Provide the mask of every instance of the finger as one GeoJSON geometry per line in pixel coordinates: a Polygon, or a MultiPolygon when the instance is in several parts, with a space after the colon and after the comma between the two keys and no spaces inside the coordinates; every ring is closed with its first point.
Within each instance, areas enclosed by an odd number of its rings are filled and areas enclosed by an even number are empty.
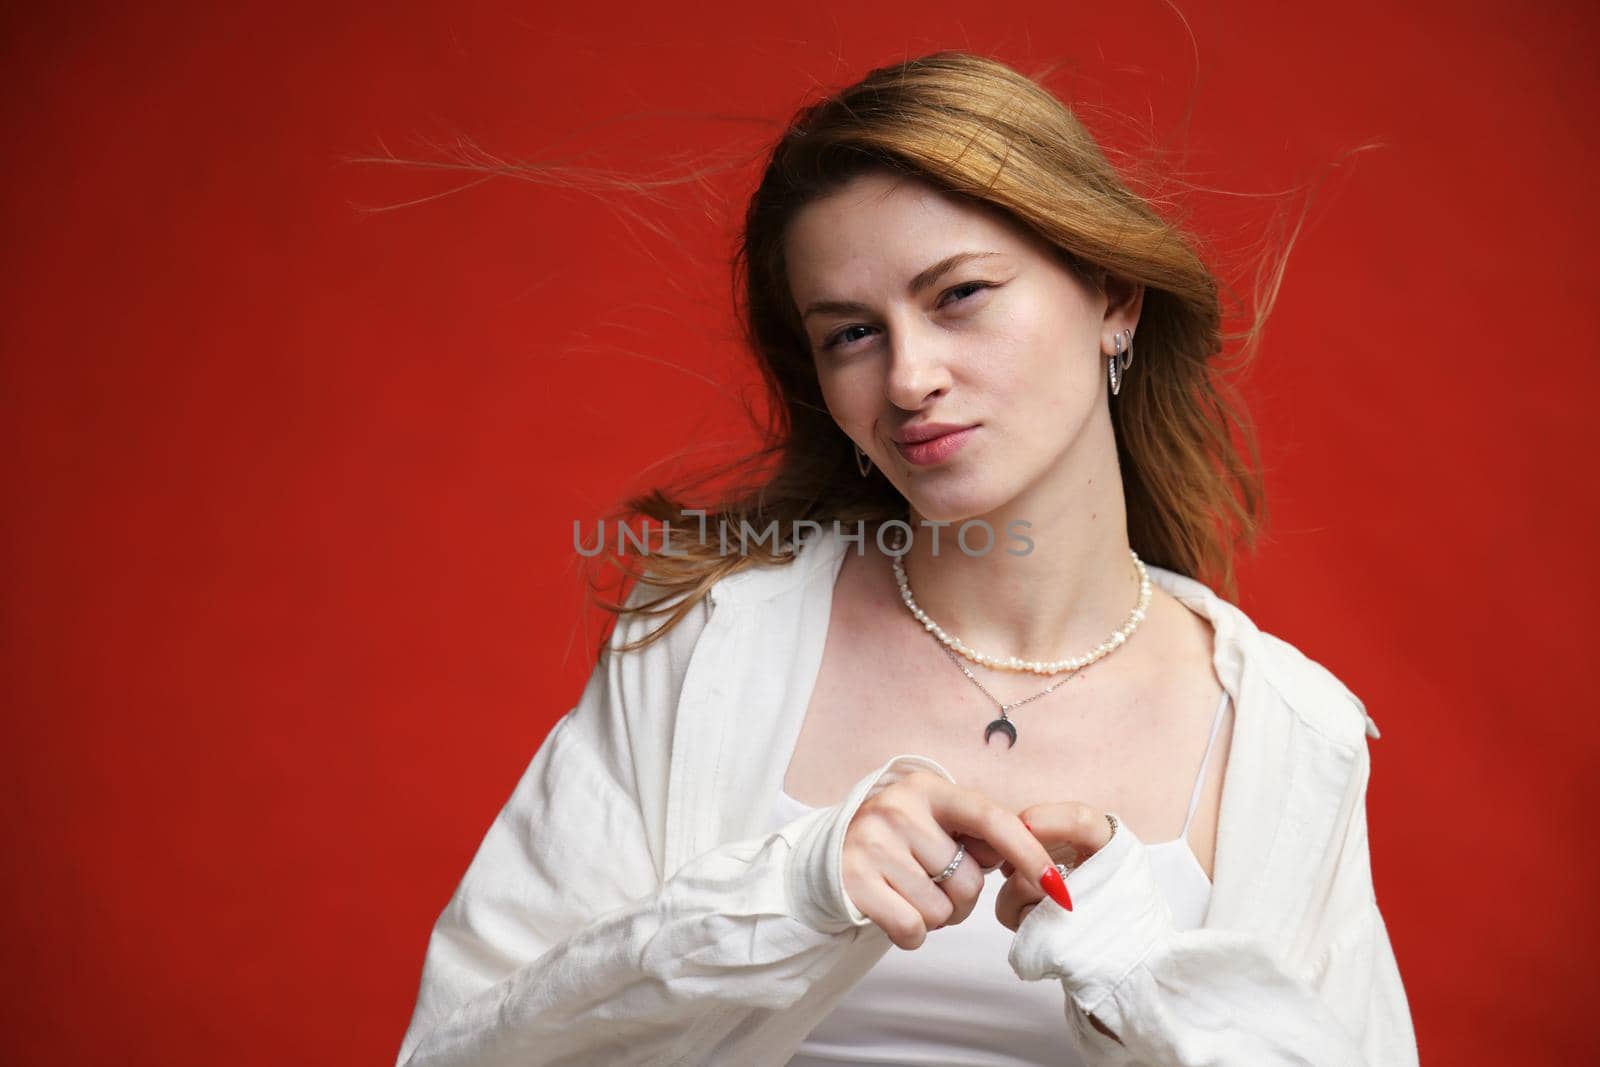
{"type": "MultiPolygon", "coordinates": [[[[911,859],[917,866],[915,873],[908,867],[903,870],[908,884],[916,875],[948,898],[955,912],[964,917],[971,909],[971,901],[966,897],[975,897],[982,884],[982,873],[971,856],[970,847],[965,838],[959,843],[939,825],[928,810],[914,807],[886,814],[900,838],[909,849],[911,859]],[[932,882],[933,878],[944,873],[959,856],[960,861],[950,875],[939,882],[932,882]]],[[[952,921],[947,915],[942,923],[930,925],[930,930],[952,921]]],[[[915,896],[924,897],[919,890],[915,896]]]]}
{"type": "Polygon", "coordinates": [[[926,938],[927,928],[921,913],[914,907],[886,880],[880,877],[874,879],[861,889],[855,900],[856,906],[889,937],[895,946],[908,950],[918,948],[926,938]]]}
{"type": "MultiPolygon", "coordinates": [[[[967,845],[961,861],[952,874],[941,882],[932,882],[933,878],[944,871],[955,857],[959,845],[929,819],[925,831],[911,835],[914,842],[913,857],[919,866],[915,873],[909,868],[903,869],[908,884],[917,877],[945,896],[952,908],[940,922],[930,922],[929,930],[959,923],[971,914],[984,883],[984,873],[973,858],[969,839],[963,838],[967,845]]],[[[925,897],[929,902],[933,903],[933,897],[925,897]]]]}
{"type": "Polygon", "coordinates": [[[925,932],[965,919],[973,909],[984,882],[977,863],[934,818],[928,798],[930,790],[951,786],[948,780],[929,775],[912,774],[898,784],[907,788],[885,790],[868,811],[866,806],[857,814],[856,867],[862,867],[856,880],[864,882],[876,877],[885,880],[920,917],[925,932]],[[949,869],[952,873],[936,884],[932,879],[949,869]]]}
{"type": "Polygon", "coordinates": [[[957,902],[951,916],[944,925],[948,927],[959,925],[967,920],[975,910],[980,897],[976,892],[965,896],[957,902]]]}
{"type": "Polygon", "coordinates": [[[942,884],[934,884],[925,870],[908,857],[906,863],[891,863],[885,869],[884,876],[889,884],[919,916],[925,932],[939,929],[949,921],[955,910],[954,903],[944,890],[942,884]]]}
{"type": "Polygon", "coordinates": [[[896,946],[905,949],[917,948],[925,938],[927,929],[923,916],[885,877],[883,867],[889,857],[896,857],[902,864],[911,862],[905,851],[903,842],[892,836],[876,845],[844,852],[842,874],[847,894],[858,909],[887,935],[896,946]]]}
{"type": "Polygon", "coordinates": [[[996,897],[994,910],[997,921],[1015,933],[1029,913],[1041,903],[1043,898],[1029,899],[1032,895],[1013,881],[1009,893],[1005,884],[996,897]]]}
{"type": "Polygon", "coordinates": [[[1006,880],[997,894],[995,904],[995,915],[997,920],[1008,929],[1015,931],[1019,926],[1025,910],[1039,903],[1043,898],[1043,893],[1031,887],[1014,874],[1006,880]]]}
{"type": "Polygon", "coordinates": [[[984,887],[986,874],[972,858],[969,848],[968,857],[953,875],[939,886],[951,900],[954,908],[952,915],[945,922],[946,926],[956,925],[968,918],[975,908],[984,887]]]}
{"type": "Polygon", "coordinates": [[[1052,855],[1052,862],[1059,861],[1074,865],[1082,862],[1110,841],[1111,834],[1110,823],[1103,811],[1095,806],[1075,801],[1035,805],[1019,813],[1019,817],[1052,855]]]}
{"type": "Polygon", "coordinates": [[[952,786],[947,789],[935,790],[929,798],[934,817],[947,832],[979,838],[1030,880],[1036,888],[1040,874],[1054,863],[1046,849],[1015,813],[1006,810],[979,792],[952,786]]]}
{"type": "Polygon", "coordinates": [[[973,858],[984,871],[993,870],[1004,862],[1000,854],[985,842],[980,839],[962,834],[958,839],[966,843],[968,850],[968,855],[973,858]]]}

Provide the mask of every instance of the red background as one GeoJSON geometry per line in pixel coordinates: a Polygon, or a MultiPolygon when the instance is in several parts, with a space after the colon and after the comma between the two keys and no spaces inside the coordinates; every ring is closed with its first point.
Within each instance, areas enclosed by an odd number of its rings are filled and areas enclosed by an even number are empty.
{"type": "MultiPolygon", "coordinates": [[[[592,163],[639,174],[683,150],[755,149],[815,84],[841,85],[881,63],[948,46],[988,52],[1022,67],[1068,59],[1054,85],[1111,144],[1144,124],[1170,147],[1186,137],[1203,184],[1259,195],[1312,179],[1349,147],[1380,141],[1329,176],[1298,244],[1248,397],[1263,434],[1274,523],[1260,556],[1243,564],[1242,606],[1345,679],[1379,722],[1369,811],[1377,885],[1429,1063],[1570,1062],[1592,1044],[1595,855],[1580,798],[1598,747],[1590,673],[1597,517],[1590,478],[1597,323],[1592,281],[1596,22],[1588,5],[1203,3],[1115,5],[899,3],[851,9],[512,4],[104,6],[8,11],[3,36],[4,233],[5,751],[7,1063],[390,1063],[410,1013],[428,929],[544,732],[578,697],[594,638],[572,567],[571,520],[594,518],[683,441],[740,441],[740,364],[727,311],[726,257],[735,216],[503,181],[382,215],[357,210],[439,192],[448,175],[341,163],[341,156],[465,134],[506,155],[598,148],[592,163]],[[631,207],[667,227],[654,236],[624,214],[631,207]]],[[[1196,221],[1230,232],[1266,217],[1275,200],[1201,196],[1196,221]]]]}

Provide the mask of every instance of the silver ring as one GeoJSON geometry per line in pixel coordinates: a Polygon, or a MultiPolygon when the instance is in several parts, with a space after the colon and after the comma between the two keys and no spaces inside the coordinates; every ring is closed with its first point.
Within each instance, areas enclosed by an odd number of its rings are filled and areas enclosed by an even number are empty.
{"type": "Polygon", "coordinates": [[[931,880],[936,884],[941,883],[951,877],[956,871],[965,858],[966,850],[964,842],[958,842],[958,848],[953,858],[943,871],[931,880]]]}
{"type": "MultiPolygon", "coordinates": [[[[1064,877],[1082,863],[1081,859],[1071,863],[1059,862],[1054,865],[1064,877]]],[[[1113,814],[1108,812],[1104,814],[1108,822],[1112,836],[1116,834],[1119,824],[1117,817],[1113,814]]]]}

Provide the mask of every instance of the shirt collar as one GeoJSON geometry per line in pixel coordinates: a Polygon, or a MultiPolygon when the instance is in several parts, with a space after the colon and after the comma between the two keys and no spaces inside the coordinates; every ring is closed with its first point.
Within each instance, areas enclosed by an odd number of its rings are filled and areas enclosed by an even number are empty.
{"type": "MultiPolygon", "coordinates": [[[[1358,708],[1368,738],[1381,736],[1362,702],[1327,670],[1307,659],[1288,644],[1263,634],[1244,611],[1195,578],[1146,562],[1151,581],[1210,622],[1214,632],[1212,664],[1217,677],[1236,707],[1245,697],[1244,675],[1248,664],[1256,664],[1281,697],[1319,729],[1355,741],[1339,721],[1340,711],[1329,712],[1330,705],[1349,700],[1358,708]]],[[[751,566],[727,576],[712,586],[709,595],[714,603],[763,601],[810,583],[834,583],[846,552],[856,548],[857,541],[845,537],[839,523],[825,523],[801,543],[801,550],[785,563],[767,566],[751,566]]]]}

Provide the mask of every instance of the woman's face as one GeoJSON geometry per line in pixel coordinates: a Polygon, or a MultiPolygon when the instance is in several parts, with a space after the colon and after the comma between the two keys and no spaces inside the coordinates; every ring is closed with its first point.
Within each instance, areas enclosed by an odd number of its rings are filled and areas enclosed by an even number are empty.
{"type": "Polygon", "coordinates": [[[990,514],[1068,467],[1062,460],[1083,440],[1111,443],[1105,357],[1115,330],[1135,324],[1140,293],[1107,316],[1107,298],[1078,280],[1044,240],[993,212],[950,196],[915,178],[875,173],[857,178],[834,195],[804,207],[786,233],[786,263],[793,299],[801,313],[826,404],[839,427],[862,448],[923,519],[954,521],[990,514]],[[918,447],[905,444],[924,427],[959,431],[918,447]]]}

